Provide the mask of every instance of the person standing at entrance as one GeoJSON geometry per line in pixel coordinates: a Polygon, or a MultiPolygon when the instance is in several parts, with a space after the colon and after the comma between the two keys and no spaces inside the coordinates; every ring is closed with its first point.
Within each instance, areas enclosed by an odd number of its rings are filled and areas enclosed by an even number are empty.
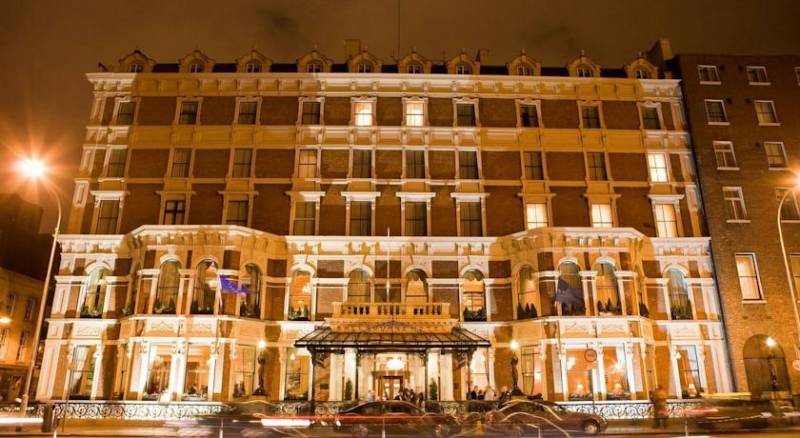
{"type": "Polygon", "coordinates": [[[658,385],[652,393],[651,396],[651,400],[653,407],[654,419],[656,428],[666,428],[668,415],[667,396],[666,392],[661,385],[658,385]]]}
{"type": "Polygon", "coordinates": [[[367,396],[367,401],[370,402],[376,401],[375,400],[375,396],[373,391],[371,390],[369,390],[367,396]]]}
{"type": "Polygon", "coordinates": [[[484,393],[484,399],[490,401],[495,399],[496,395],[495,391],[491,386],[487,386],[484,393]]]}

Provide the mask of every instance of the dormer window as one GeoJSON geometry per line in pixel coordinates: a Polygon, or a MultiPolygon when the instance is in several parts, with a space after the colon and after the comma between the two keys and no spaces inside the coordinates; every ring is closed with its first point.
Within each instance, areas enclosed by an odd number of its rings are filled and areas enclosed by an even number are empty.
{"type": "Polygon", "coordinates": [[[640,68],[641,69],[636,69],[634,72],[634,77],[637,79],[651,79],[650,74],[646,69],[640,68]]]}
{"type": "Polygon", "coordinates": [[[372,63],[366,62],[359,62],[357,65],[357,72],[360,73],[371,73],[374,71],[374,67],[372,63]]]}
{"type": "Polygon", "coordinates": [[[593,76],[593,72],[591,67],[587,65],[581,65],[576,68],[576,73],[578,77],[583,77],[587,78],[593,76]]]}
{"type": "Polygon", "coordinates": [[[533,74],[533,67],[528,64],[519,64],[517,67],[517,75],[522,76],[532,76],[533,74]]]}
{"type": "Polygon", "coordinates": [[[455,70],[456,74],[463,75],[468,75],[472,73],[472,69],[471,69],[470,65],[469,65],[465,63],[461,63],[457,65],[455,70]]]}
{"type": "Polygon", "coordinates": [[[199,73],[203,72],[204,66],[201,62],[193,62],[189,67],[189,71],[192,73],[199,73]]]}
{"type": "Polygon", "coordinates": [[[245,72],[248,73],[258,73],[262,71],[262,66],[260,62],[256,61],[250,61],[252,62],[248,62],[245,66],[245,72]]]}
{"type": "Polygon", "coordinates": [[[322,63],[317,61],[312,61],[314,62],[309,62],[306,67],[306,71],[309,73],[318,73],[322,72],[322,63]]]}
{"type": "Polygon", "coordinates": [[[422,64],[414,62],[407,65],[406,72],[410,74],[419,74],[423,73],[423,68],[422,64]]]}
{"type": "Polygon", "coordinates": [[[144,65],[140,63],[131,63],[129,67],[129,72],[132,73],[139,73],[143,72],[144,68],[144,65]]]}

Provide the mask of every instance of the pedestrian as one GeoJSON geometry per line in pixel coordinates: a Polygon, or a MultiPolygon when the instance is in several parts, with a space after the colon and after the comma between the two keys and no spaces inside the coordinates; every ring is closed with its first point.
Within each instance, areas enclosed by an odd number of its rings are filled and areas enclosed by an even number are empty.
{"type": "Polygon", "coordinates": [[[668,415],[667,396],[666,392],[661,385],[657,385],[657,386],[651,395],[651,401],[653,406],[654,420],[654,428],[666,428],[668,415]]]}
{"type": "Polygon", "coordinates": [[[469,393],[469,397],[467,397],[471,400],[477,400],[478,391],[478,387],[476,384],[469,393]]]}
{"type": "Polygon", "coordinates": [[[495,390],[490,386],[487,385],[487,386],[484,392],[484,399],[490,401],[491,401],[495,400],[496,396],[495,390]]]}
{"type": "Polygon", "coordinates": [[[501,388],[500,394],[498,400],[499,404],[505,403],[506,402],[510,400],[510,394],[506,385],[501,388]]]}
{"type": "Polygon", "coordinates": [[[367,397],[367,401],[370,402],[371,402],[375,401],[375,397],[374,392],[370,389],[368,392],[367,397]]]}
{"type": "Polygon", "coordinates": [[[485,396],[485,394],[483,390],[478,390],[477,395],[477,399],[480,400],[484,400],[485,396]]]}

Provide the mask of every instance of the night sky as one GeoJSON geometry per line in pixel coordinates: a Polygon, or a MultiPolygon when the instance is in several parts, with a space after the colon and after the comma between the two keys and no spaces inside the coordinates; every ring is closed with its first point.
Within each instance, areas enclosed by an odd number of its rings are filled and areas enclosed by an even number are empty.
{"type": "MultiPolygon", "coordinates": [[[[675,53],[799,54],[800,50],[800,1],[649,1],[643,0],[585,1],[367,0],[190,1],[148,0],[123,1],[3,0],[0,6],[0,138],[2,170],[0,192],[19,191],[35,202],[38,196],[8,174],[14,155],[40,149],[57,167],[55,178],[67,207],[91,100],[90,87],[83,74],[96,70],[98,61],[112,63],[137,47],[159,62],[174,62],[196,47],[218,62],[230,62],[254,47],[276,62],[292,62],[314,46],[336,62],[344,62],[343,39],[360,38],[370,51],[390,64],[399,50],[401,56],[414,48],[435,62],[455,54],[463,48],[473,56],[479,47],[490,49],[489,64],[504,64],[522,49],[545,65],[562,67],[582,50],[602,66],[622,67],[661,36],[669,38],[675,53]]],[[[52,225],[54,213],[49,212],[46,225],[52,225]]]]}

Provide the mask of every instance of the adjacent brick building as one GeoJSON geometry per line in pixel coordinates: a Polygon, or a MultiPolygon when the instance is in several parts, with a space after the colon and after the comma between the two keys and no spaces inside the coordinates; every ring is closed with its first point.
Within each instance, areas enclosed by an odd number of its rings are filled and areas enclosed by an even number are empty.
{"type": "Polygon", "coordinates": [[[159,63],[136,51],[100,72],[87,74],[95,95],[63,249],[37,398],[41,399],[226,400],[245,398],[342,400],[349,392],[363,399],[369,390],[388,396],[406,385],[427,392],[434,384],[442,400],[461,399],[470,385],[512,386],[511,358],[518,355],[521,390],[555,400],[643,399],[659,383],[677,398],[732,390],[709,241],[705,231],[678,80],[668,79],[643,56],[623,68],[603,69],[583,54],[565,67],[544,67],[524,53],[505,64],[491,65],[484,50],[475,59],[464,52],[439,65],[414,52],[390,65],[357,48],[340,64],[313,50],[291,64],[274,63],[254,50],[232,63],[218,63],[196,50],[175,64],[159,63]],[[370,347],[399,332],[408,340],[378,352],[370,347]],[[361,334],[374,341],[357,343],[361,334]]]}

